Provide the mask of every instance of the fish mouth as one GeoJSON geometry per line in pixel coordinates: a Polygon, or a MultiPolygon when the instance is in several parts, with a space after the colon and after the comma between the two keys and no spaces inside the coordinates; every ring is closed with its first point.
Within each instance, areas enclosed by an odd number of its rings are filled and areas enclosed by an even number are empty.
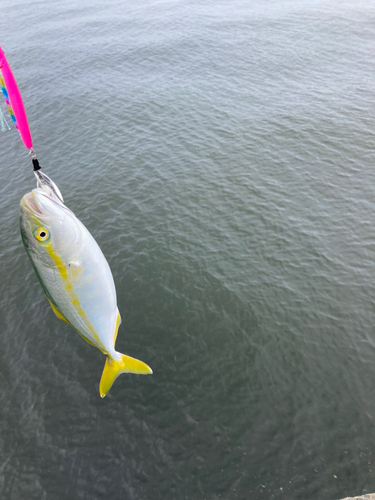
{"type": "Polygon", "coordinates": [[[46,215],[41,211],[41,209],[38,205],[35,195],[31,192],[26,194],[25,194],[22,199],[20,205],[22,209],[25,209],[33,214],[40,216],[46,215]]]}
{"type": "Polygon", "coordinates": [[[44,192],[39,189],[37,189],[24,195],[21,201],[20,205],[21,209],[25,210],[38,218],[54,217],[53,215],[47,211],[47,213],[43,205],[43,198],[49,199],[49,201],[71,213],[72,213],[64,204],[55,200],[44,192]]]}
{"type": "Polygon", "coordinates": [[[48,196],[42,193],[35,194],[34,190],[26,194],[25,194],[20,203],[21,210],[24,210],[39,219],[43,219],[54,217],[49,213],[44,209],[42,202],[38,199],[40,194],[45,197],[54,202],[54,200],[48,196]]]}

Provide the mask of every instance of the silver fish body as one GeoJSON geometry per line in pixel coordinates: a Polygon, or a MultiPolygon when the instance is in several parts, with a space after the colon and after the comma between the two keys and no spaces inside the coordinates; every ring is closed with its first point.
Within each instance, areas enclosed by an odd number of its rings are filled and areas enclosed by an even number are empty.
{"type": "Polygon", "coordinates": [[[100,385],[100,393],[103,398],[119,374],[126,372],[148,374],[153,372],[145,363],[117,352],[114,345],[121,320],[117,306],[115,285],[110,268],[98,244],[86,228],[59,198],[38,187],[23,197],[20,204],[20,222],[22,239],[35,271],[47,297],[56,315],[70,325],[86,340],[105,354],[107,358],[100,385]]]}

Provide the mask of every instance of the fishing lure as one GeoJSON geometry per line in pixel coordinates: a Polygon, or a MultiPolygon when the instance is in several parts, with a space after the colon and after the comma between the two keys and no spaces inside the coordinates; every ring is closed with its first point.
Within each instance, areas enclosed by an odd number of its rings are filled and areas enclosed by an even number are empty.
{"type": "Polygon", "coordinates": [[[0,78],[1,89],[4,96],[7,107],[15,127],[19,131],[22,141],[27,149],[32,149],[32,141],[25,110],[21,95],[9,64],[1,47],[0,48],[0,68],[2,76],[0,78]]]}
{"type": "MultiPolygon", "coordinates": [[[[6,57],[2,48],[0,46],[0,85],[10,116],[15,127],[18,131],[25,146],[29,151],[29,156],[31,157],[34,169],[34,174],[36,178],[38,187],[43,187],[47,192],[51,192],[63,201],[60,191],[52,180],[45,174],[41,172],[41,168],[38,161],[34,150],[26,113],[21,94],[16,81],[6,57]]],[[[0,113],[0,121],[2,126],[5,127],[4,120],[7,125],[6,119],[0,113]],[[2,116],[5,119],[1,121],[2,116]]]]}

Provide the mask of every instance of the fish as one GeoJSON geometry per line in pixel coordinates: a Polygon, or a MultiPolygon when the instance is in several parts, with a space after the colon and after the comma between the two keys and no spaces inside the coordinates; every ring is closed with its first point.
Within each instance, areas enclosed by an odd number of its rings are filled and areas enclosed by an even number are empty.
{"type": "Polygon", "coordinates": [[[63,203],[61,194],[39,183],[37,188],[24,195],[20,203],[20,225],[23,244],[39,281],[56,316],[67,323],[87,342],[100,350],[106,357],[105,363],[99,386],[99,392],[102,399],[107,394],[117,377],[122,373],[153,374],[152,370],[146,363],[116,351],[115,344],[121,319],[117,304],[115,284],[109,265],[98,244],[88,230],[69,208],[63,203]]]}

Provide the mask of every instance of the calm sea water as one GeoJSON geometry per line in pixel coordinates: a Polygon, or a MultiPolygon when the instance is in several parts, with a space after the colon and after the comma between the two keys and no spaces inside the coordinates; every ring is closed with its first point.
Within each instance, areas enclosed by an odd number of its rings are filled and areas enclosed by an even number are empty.
{"type": "Polygon", "coordinates": [[[18,202],[35,184],[28,155],[16,131],[0,134],[1,301],[0,306],[0,499],[5,500],[215,500],[224,499],[331,500],[375,490],[375,72],[375,3],[367,1],[279,0],[95,1],[1,1],[0,40],[23,93],[36,151],[44,171],[56,181],[67,203],[97,239],[112,268],[123,322],[117,341],[118,350],[146,361],[155,371],[152,377],[121,376],[103,401],[97,390],[105,358],[53,315],[38,282],[19,238],[18,202]]]}

